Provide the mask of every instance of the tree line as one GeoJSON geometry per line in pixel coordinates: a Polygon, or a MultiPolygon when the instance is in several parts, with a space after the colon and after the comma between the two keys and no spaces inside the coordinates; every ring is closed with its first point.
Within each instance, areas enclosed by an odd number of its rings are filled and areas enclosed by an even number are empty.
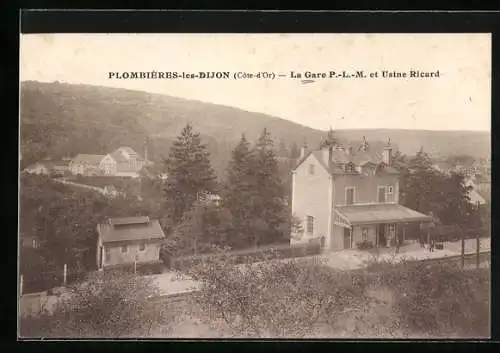
{"type": "MultiPolygon", "coordinates": [[[[268,130],[264,129],[259,137],[252,145],[243,134],[233,150],[223,178],[218,180],[210,159],[210,153],[197,132],[188,123],[172,144],[169,157],[153,178],[142,176],[140,189],[141,199],[128,193],[110,200],[98,194],[55,183],[48,177],[21,175],[20,222],[21,233],[35,236],[39,241],[39,248],[21,248],[21,272],[26,279],[46,277],[56,272],[61,277],[63,264],[67,264],[71,271],[89,271],[95,266],[96,225],[107,217],[146,215],[160,220],[168,236],[163,253],[170,256],[195,255],[212,251],[214,246],[240,249],[278,243],[287,243],[292,225],[296,223],[292,216],[289,199],[291,182],[283,178],[293,167],[294,163],[283,169],[279,162],[280,156],[289,153],[281,140],[277,149],[268,130]],[[219,195],[222,199],[218,205],[203,202],[206,195],[219,195]],[[169,175],[167,181],[160,180],[161,170],[169,175]]],[[[400,170],[400,203],[425,214],[432,213],[442,224],[458,224],[467,227],[490,227],[490,210],[488,205],[478,208],[471,204],[469,194],[471,187],[466,185],[465,176],[459,173],[446,174],[436,170],[429,155],[422,150],[414,156],[406,156],[396,151],[393,165],[400,170]]],[[[292,146],[290,156],[293,163],[299,156],[298,148],[292,146]]],[[[327,141],[335,141],[334,133],[329,131],[327,141]]]]}
{"type": "Polygon", "coordinates": [[[210,162],[210,156],[198,133],[188,123],[173,144],[166,165],[168,178],[164,190],[164,203],[165,215],[162,222],[168,235],[166,251],[172,254],[181,255],[209,252],[213,246],[227,246],[234,248],[256,247],[273,243],[287,242],[290,214],[285,195],[285,189],[280,175],[279,164],[274,147],[274,143],[269,131],[265,128],[253,147],[243,134],[233,151],[223,180],[218,182],[210,162]],[[221,199],[220,204],[216,205],[202,202],[204,195],[218,195],[221,199]]]}

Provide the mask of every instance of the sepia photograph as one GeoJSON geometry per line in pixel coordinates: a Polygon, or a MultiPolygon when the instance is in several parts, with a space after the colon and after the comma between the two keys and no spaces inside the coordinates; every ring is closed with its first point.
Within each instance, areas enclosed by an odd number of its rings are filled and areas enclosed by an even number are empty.
{"type": "Polygon", "coordinates": [[[491,34],[348,34],[121,34],[20,34],[18,293],[18,336],[19,340],[84,339],[353,339],[488,339],[491,334],[491,34]]]}

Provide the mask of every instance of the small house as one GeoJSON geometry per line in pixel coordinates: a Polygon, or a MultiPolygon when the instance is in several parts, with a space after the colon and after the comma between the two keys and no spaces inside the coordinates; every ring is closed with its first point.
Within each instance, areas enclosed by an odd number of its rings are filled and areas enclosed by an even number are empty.
{"type": "Polygon", "coordinates": [[[38,162],[25,168],[24,171],[29,174],[44,175],[51,175],[52,171],[51,165],[48,164],[50,163],[44,163],[38,162]]]}
{"type": "Polygon", "coordinates": [[[156,263],[160,261],[160,248],[165,236],[158,220],[152,220],[147,217],[128,217],[124,218],[112,218],[103,223],[97,225],[97,231],[98,235],[97,246],[97,268],[100,269],[117,266],[130,265],[135,263],[139,264],[156,263]]]}
{"type": "Polygon", "coordinates": [[[114,197],[118,196],[118,192],[115,186],[113,185],[108,185],[104,187],[104,192],[102,193],[106,196],[110,197],[114,197]]]}
{"type": "Polygon", "coordinates": [[[102,173],[101,162],[105,159],[104,155],[80,154],[73,159],[69,162],[69,169],[73,175],[84,175],[88,176],[97,175],[101,175],[102,173]]]}

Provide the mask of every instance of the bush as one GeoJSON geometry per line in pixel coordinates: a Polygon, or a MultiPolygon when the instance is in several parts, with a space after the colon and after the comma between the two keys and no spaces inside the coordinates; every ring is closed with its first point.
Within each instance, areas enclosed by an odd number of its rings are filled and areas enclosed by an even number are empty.
{"type": "MultiPolygon", "coordinates": [[[[264,248],[250,249],[242,251],[230,252],[231,260],[234,264],[240,264],[260,262],[273,259],[283,259],[317,255],[317,254],[321,253],[321,246],[319,242],[313,242],[313,243],[291,246],[280,246],[264,248]]],[[[206,258],[213,257],[214,254],[176,258],[171,257],[167,252],[163,252],[162,261],[166,264],[170,264],[167,267],[182,271],[198,265],[206,258]]]]}
{"type": "Polygon", "coordinates": [[[145,275],[160,274],[164,272],[165,266],[161,263],[155,263],[151,264],[145,264],[137,265],[137,273],[140,274],[145,275]]]}
{"type": "Polygon", "coordinates": [[[403,262],[395,264],[391,259],[378,260],[374,259],[366,270],[343,272],[336,271],[315,260],[305,259],[248,263],[236,265],[236,260],[230,253],[199,259],[197,266],[186,272],[203,285],[196,301],[210,318],[211,323],[230,330],[231,335],[249,337],[304,337],[310,335],[319,327],[329,327],[329,337],[336,337],[336,330],[347,331],[348,337],[478,337],[487,337],[489,330],[489,271],[484,269],[468,271],[451,264],[429,265],[416,262],[403,262]]]}
{"type": "Polygon", "coordinates": [[[232,330],[233,335],[247,337],[305,337],[314,330],[315,325],[323,321],[332,320],[347,307],[359,307],[364,298],[364,289],[361,282],[353,282],[349,274],[335,271],[314,260],[288,261],[272,261],[234,266],[234,258],[218,256],[202,262],[187,273],[202,283],[202,288],[197,298],[198,303],[211,318],[213,322],[218,322],[232,330]]]}
{"type": "Polygon", "coordinates": [[[70,288],[56,305],[53,315],[43,314],[37,317],[28,317],[21,320],[20,325],[21,336],[33,338],[40,337],[65,338],[103,337],[108,338],[117,338],[151,330],[152,326],[161,322],[162,313],[157,311],[150,299],[158,294],[157,289],[153,283],[143,277],[130,275],[124,272],[114,271],[106,272],[94,273],[85,282],[70,288]]]}
{"type": "Polygon", "coordinates": [[[372,242],[368,241],[364,240],[366,241],[361,242],[356,244],[358,249],[362,250],[365,249],[372,249],[374,247],[372,242]]]}
{"type": "Polygon", "coordinates": [[[490,275],[489,269],[462,270],[459,265],[450,263],[429,265],[417,262],[407,262],[400,265],[379,264],[372,281],[377,285],[390,286],[395,296],[395,308],[398,313],[401,327],[407,332],[417,336],[448,337],[452,335],[463,337],[487,336],[489,332],[489,309],[490,275]]]}

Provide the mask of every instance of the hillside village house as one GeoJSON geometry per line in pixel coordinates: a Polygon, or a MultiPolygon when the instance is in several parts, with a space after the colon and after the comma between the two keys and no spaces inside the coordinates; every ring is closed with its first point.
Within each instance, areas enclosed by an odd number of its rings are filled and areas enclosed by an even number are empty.
{"type": "Polygon", "coordinates": [[[104,188],[103,193],[105,196],[110,197],[115,197],[119,194],[115,186],[113,185],[106,185],[104,188]]]}
{"type": "Polygon", "coordinates": [[[165,236],[158,220],[152,220],[147,217],[128,217],[126,218],[113,218],[97,226],[98,237],[97,244],[97,268],[102,269],[108,267],[120,266],[133,264],[135,262],[138,264],[159,263],[160,248],[165,236]]]}
{"type": "Polygon", "coordinates": [[[70,163],[70,169],[73,175],[78,175],[79,174],[88,176],[95,175],[120,176],[125,177],[139,177],[139,171],[145,166],[150,165],[153,163],[142,157],[129,147],[121,147],[111,153],[106,155],[78,154],[70,163]]]}
{"type": "Polygon", "coordinates": [[[400,234],[404,237],[405,227],[407,223],[432,221],[430,217],[405,207],[399,204],[399,171],[392,166],[392,148],[389,142],[381,154],[370,149],[367,141],[364,138],[357,150],[336,145],[308,152],[301,150],[301,158],[292,173],[292,213],[302,221],[304,231],[303,235],[292,234],[292,243],[308,242],[313,239],[320,239],[326,250],[353,248],[364,242],[368,242],[375,246],[389,246],[394,243],[396,234],[400,234]]]}
{"type": "Polygon", "coordinates": [[[56,161],[50,160],[45,160],[47,161],[38,162],[25,168],[24,171],[29,174],[48,175],[62,176],[69,171],[69,160],[60,160],[56,161]]]}
{"type": "Polygon", "coordinates": [[[142,168],[151,164],[151,162],[139,155],[139,154],[129,147],[121,147],[112,153],[106,156],[109,160],[113,160],[114,164],[112,174],[118,176],[124,176],[137,177],[139,176],[139,172],[142,168]]]}
{"type": "Polygon", "coordinates": [[[84,176],[100,175],[102,174],[101,163],[105,156],[104,155],[82,154],[78,154],[75,158],[71,160],[69,164],[69,168],[72,174],[77,175],[86,175],[84,176]]]}
{"type": "Polygon", "coordinates": [[[25,168],[24,171],[25,172],[29,174],[44,175],[49,175],[51,174],[51,170],[50,166],[47,163],[39,162],[25,168]]]}

